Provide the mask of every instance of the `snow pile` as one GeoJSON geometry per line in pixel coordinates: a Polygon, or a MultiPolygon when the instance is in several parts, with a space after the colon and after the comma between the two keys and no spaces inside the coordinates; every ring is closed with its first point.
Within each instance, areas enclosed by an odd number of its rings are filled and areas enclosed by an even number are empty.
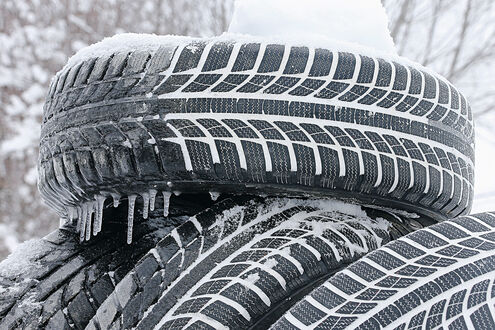
{"type": "Polygon", "coordinates": [[[306,206],[313,207],[317,209],[325,210],[336,213],[344,214],[350,217],[355,218],[368,218],[367,213],[362,209],[361,205],[356,204],[345,201],[329,198],[327,199],[310,199],[302,201],[303,200],[293,200],[294,206],[302,204],[306,206]]]}
{"type": "Polygon", "coordinates": [[[373,55],[390,56],[394,59],[398,59],[396,50],[388,28],[388,18],[380,0],[305,0],[237,0],[232,20],[228,32],[219,37],[207,38],[197,38],[173,35],[161,36],[150,34],[138,34],[130,33],[120,34],[84,48],[70,58],[66,66],[72,66],[88,58],[108,56],[117,52],[129,52],[137,50],[148,51],[153,51],[162,45],[176,45],[192,43],[196,41],[259,42],[283,43],[298,46],[303,46],[329,48],[337,48],[342,51],[348,51],[373,55]]]}
{"type": "Polygon", "coordinates": [[[118,52],[131,52],[136,50],[149,51],[159,49],[160,45],[173,44],[184,44],[198,40],[198,38],[170,35],[164,36],[160,36],[153,34],[123,33],[121,34],[117,34],[111,37],[104,38],[103,40],[83,48],[70,58],[69,59],[65,67],[76,65],[76,64],[89,58],[94,58],[102,56],[109,56],[113,54],[118,50],[118,52]]]}
{"type": "Polygon", "coordinates": [[[278,36],[304,40],[331,39],[353,43],[391,53],[396,53],[395,47],[388,28],[388,18],[380,0],[289,0],[237,0],[233,17],[229,29],[229,33],[247,34],[261,36],[278,36]]]}
{"type": "Polygon", "coordinates": [[[268,268],[268,269],[272,269],[278,265],[278,263],[276,259],[274,258],[270,258],[265,261],[264,266],[268,268]]]}
{"type": "Polygon", "coordinates": [[[22,274],[25,276],[29,273],[41,267],[41,266],[37,261],[40,257],[46,254],[49,246],[45,244],[45,241],[38,239],[31,239],[17,246],[16,250],[0,263],[0,277],[15,278],[22,274]]]}
{"type": "Polygon", "coordinates": [[[247,282],[251,284],[255,284],[260,278],[259,274],[257,273],[253,273],[249,275],[248,275],[246,279],[244,280],[247,282]]]}

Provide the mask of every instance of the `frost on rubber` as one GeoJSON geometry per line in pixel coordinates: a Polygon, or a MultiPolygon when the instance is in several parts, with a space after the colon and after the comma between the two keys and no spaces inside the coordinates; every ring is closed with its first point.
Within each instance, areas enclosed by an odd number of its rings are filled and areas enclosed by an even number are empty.
{"type": "Polygon", "coordinates": [[[44,199],[64,217],[69,218],[71,214],[98,224],[98,203],[103,198],[149,194],[151,189],[159,194],[183,190],[208,190],[243,193],[261,190],[265,193],[285,191],[357,198],[413,210],[437,218],[453,217],[468,211],[472,202],[473,166],[473,137],[472,114],[465,98],[445,79],[417,66],[394,59],[386,59],[340,51],[273,44],[255,40],[246,43],[216,39],[200,39],[186,42],[164,37],[162,42],[144,49],[122,51],[117,48],[113,54],[83,59],[64,68],[53,80],[44,109],[39,162],[40,191],[44,199]]]}
{"type": "Polygon", "coordinates": [[[495,213],[485,213],[471,216],[461,217],[420,230],[394,241],[371,253],[331,278],[295,306],[274,325],[273,329],[327,329],[331,328],[368,329],[388,328],[393,329],[430,329],[441,327],[452,329],[495,329],[495,213]]]}
{"type": "Polygon", "coordinates": [[[413,229],[405,225],[413,220],[392,212],[369,209],[332,200],[261,199],[256,198],[235,204],[231,199],[223,200],[177,227],[142,258],[120,283],[100,307],[88,325],[88,329],[124,328],[149,329],[156,328],[185,328],[189,326],[207,328],[265,328],[284,313],[297,299],[337,270],[383,244],[413,229]]]}
{"type": "Polygon", "coordinates": [[[134,244],[128,245],[121,243],[126,240],[110,224],[114,219],[107,217],[107,222],[99,237],[84,244],[79,244],[79,239],[72,228],[63,227],[42,239],[31,241],[0,264],[0,329],[83,329],[99,307],[141,257],[154,247],[159,240],[173,229],[172,223],[178,222],[179,218],[165,223],[162,218],[142,222],[134,232],[134,244]]]}

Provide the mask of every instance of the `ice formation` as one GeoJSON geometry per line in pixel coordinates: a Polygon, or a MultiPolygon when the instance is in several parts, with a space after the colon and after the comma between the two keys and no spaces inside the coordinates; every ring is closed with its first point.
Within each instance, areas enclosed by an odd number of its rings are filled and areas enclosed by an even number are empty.
{"type": "Polygon", "coordinates": [[[219,198],[220,194],[220,193],[215,191],[211,191],[209,192],[211,199],[211,200],[215,201],[219,198]]]}
{"type": "MultiPolygon", "coordinates": [[[[103,210],[105,202],[108,198],[112,198],[112,206],[116,208],[120,205],[120,201],[122,197],[118,194],[112,193],[102,193],[94,197],[94,200],[85,202],[79,206],[67,208],[67,218],[61,220],[61,226],[68,222],[72,224],[77,219],[76,229],[80,236],[80,242],[89,240],[92,236],[96,236],[102,230],[103,216],[103,210]]],[[[159,191],[151,189],[147,191],[137,194],[133,194],[126,197],[128,201],[128,216],[127,223],[128,227],[127,234],[127,242],[132,244],[132,232],[134,221],[134,211],[137,198],[140,196],[143,201],[142,217],[146,220],[149,216],[149,212],[154,211],[156,206],[156,196],[159,191]]],[[[172,193],[167,191],[162,192],[164,198],[163,211],[164,216],[167,217],[168,215],[169,204],[172,193]]]]}
{"type": "Polygon", "coordinates": [[[167,217],[169,213],[169,208],[170,198],[172,194],[172,193],[165,191],[162,192],[163,196],[164,204],[163,210],[163,213],[164,217],[167,217]]]}
{"type": "Polygon", "coordinates": [[[154,211],[155,207],[155,203],[157,191],[153,189],[152,188],[149,192],[150,196],[150,203],[149,205],[150,211],[154,211]]]}
{"type": "Polygon", "coordinates": [[[130,195],[128,198],[128,213],[127,234],[127,243],[130,244],[132,243],[133,226],[134,218],[134,210],[136,198],[138,196],[134,195],[130,195]]]}
{"type": "MultiPolygon", "coordinates": [[[[110,205],[114,207],[119,207],[121,199],[127,199],[128,203],[127,234],[127,243],[132,244],[132,234],[134,223],[136,202],[138,198],[142,199],[143,206],[142,215],[143,219],[147,219],[150,212],[155,210],[158,191],[154,189],[126,196],[121,196],[114,193],[101,193],[95,196],[93,200],[85,202],[80,206],[67,208],[67,222],[72,223],[77,219],[76,231],[79,232],[81,242],[89,240],[92,236],[96,236],[102,230],[103,216],[103,211],[106,200],[111,198],[113,200],[110,205]]],[[[357,218],[367,219],[368,217],[365,211],[358,205],[352,204],[342,201],[331,199],[315,199],[303,203],[304,205],[308,204],[320,209],[330,209],[333,214],[337,214],[341,217],[345,216],[350,220],[357,218]]],[[[180,195],[180,191],[161,191],[163,198],[163,216],[168,217],[169,213],[170,199],[173,194],[177,196],[180,195]]],[[[311,223],[312,229],[316,235],[320,235],[329,228],[341,226],[341,224],[325,223],[314,221],[311,223]]],[[[222,228],[224,219],[229,217],[231,213],[239,212],[236,207],[216,219],[216,224],[222,228]]],[[[374,222],[373,226],[386,230],[388,225],[387,220],[379,221],[374,222]]],[[[210,193],[212,200],[216,201],[221,194],[212,190],[210,193]]],[[[303,202],[300,200],[287,200],[289,205],[298,205],[303,202]]],[[[195,218],[190,218],[200,233],[201,227],[195,218]]],[[[407,214],[411,217],[415,217],[415,214],[407,214]]],[[[395,212],[391,209],[386,211],[395,212]]],[[[384,208],[376,207],[379,210],[384,208]]],[[[285,251],[285,253],[290,253],[290,251],[285,251]]],[[[290,225],[289,221],[286,225],[290,225]]]]}
{"type": "Polygon", "coordinates": [[[111,194],[111,195],[113,199],[113,205],[114,207],[118,207],[120,203],[120,195],[116,194],[111,194]]]}
{"type": "Polygon", "coordinates": [[[150,201],[150,197],[149,193],[146,192],[141,194],[143,199],[143,218],[146,219],[148,218],[148,214],[150,201]]]}

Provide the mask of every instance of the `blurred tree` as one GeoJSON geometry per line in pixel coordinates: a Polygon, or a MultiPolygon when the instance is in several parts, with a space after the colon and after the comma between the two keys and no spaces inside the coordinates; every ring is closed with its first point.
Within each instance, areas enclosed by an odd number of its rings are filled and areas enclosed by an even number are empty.
{"type": "Polygon", "coordinates": [[[495,118],[495,3],[491,0],[382,0],[388,12],[390,23],[390,29],[400,55],[410,58],[442,74],[466,95],[471,105],[476,123],[477,163],[474,208],[479,211],[490,211],[495,201],[495,192],[492,187],[495,180],[492,168],[495,136],[493,130],[495,118]]]}
{"type": "MultiPolygon", "coordinates": [[[[382,0],[389,16],[389,26],[399,54],[414,60],[430,68],[443,75],[467,95],[477,119],[491,112],[495,107],[495,3],[491,0],[382,0]]],[[[482,125],[481,120],[477,122],[482,125]]]]}

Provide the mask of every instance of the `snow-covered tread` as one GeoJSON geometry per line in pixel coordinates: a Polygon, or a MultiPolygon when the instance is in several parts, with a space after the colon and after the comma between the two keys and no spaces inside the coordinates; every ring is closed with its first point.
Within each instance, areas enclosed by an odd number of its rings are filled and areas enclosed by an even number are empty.
{"type": "Polygon", "coordinates": [[[268,327],[292,305],[291,298],[302,291],[307,292],[335,271],[387,242],[414,229],[405,225],[414,220],[388,212],[371,209],[364,211],[358,206],[330,200],[270,199],[263,201],[256,199],[239,204],[227,199],[179,226],[138,262],[97,311],[87,329],[125,328],[150,329],[154,327],[164,328],[203,327],[217,329],[221,327],[246,328],[260,322],[268,327]]]}
{"type": "Polygon", "coordinates": [[[342,51],[274,44],[262,41],[240,42],[217,39],[183,39],[165,38],[143,48],[131,46],[73,61],[56,75],[49,90],[43,116],[39,170],[41,195],[62,215],[66,217],[69,209],[111,192],[127,195],[145,192],[152,186],[158,191],[213,189],[227,192],[260,189],[266,192],[283,190],[341,196],[349,195],[414,210],[438,218],[452,217],[469,211],[473,195],[473,136],[472,115],[466,99],[445,79],[411,63],[342,51]]]}
{"type": "Polygon", "coordinates": [[[109,225],[111,219],[107,219],[107,223],[98,237],[85,244],[79,244],[79,238],[72,228],[61,228],[42,239],[30,241],[23,249],[0,264],[0,329],[66,329],[70,328],[83,329],[99,307],[120,281],[144,254],[154,247],[159,240],[173,229],[173,223],[181,222],[179,219],[166,222],[161,219],[144,222],[134,229],[134,243],[127,246],[123,232],[109,225]]]}
{"type": "Polygon", "coordinates": [[[495,329],[495,213],[483,213],[477,215],[461,217],[420,230],[394,241],[371,253],[334,276],[293,307],[289,312],[274,325],[272,329],[377,329],[381,328],[394,329],[495,329]]]}

